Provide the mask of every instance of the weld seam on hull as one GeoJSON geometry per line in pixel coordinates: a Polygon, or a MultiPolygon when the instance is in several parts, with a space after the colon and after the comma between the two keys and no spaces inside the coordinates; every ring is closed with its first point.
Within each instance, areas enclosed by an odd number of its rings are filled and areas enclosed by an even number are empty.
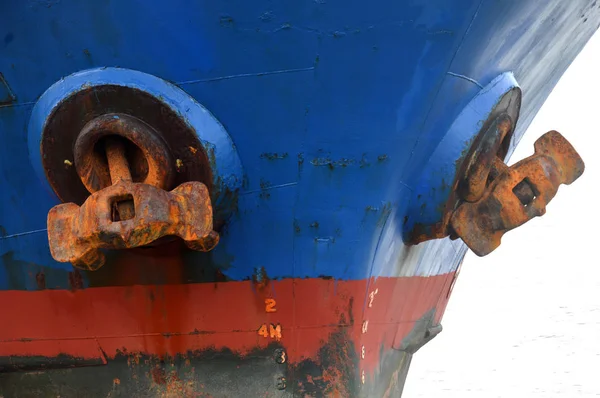
{"type": "Polygon", "coordinates": [[[262,76],[279,74],[292,73],[311,71],[315,69],[314,65],[313,67],[291,69],[279,70],[264,72],[251,73],[230,75],[204,79],[200,79],[194,80],[184,81],[176,83],[176,85],[184,85],[200,83],[218,81],[238,78],[262,76]]]}

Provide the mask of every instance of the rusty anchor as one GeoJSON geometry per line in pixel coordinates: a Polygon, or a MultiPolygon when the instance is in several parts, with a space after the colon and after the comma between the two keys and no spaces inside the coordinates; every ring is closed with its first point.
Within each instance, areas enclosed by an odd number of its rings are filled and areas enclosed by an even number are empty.
{"type": "Polygon", "coordinates": [[[104,264],[105,256],[101,249],[127,249],[146,246],[167,237],[175,236],[181,238],[189,249],[200,251],[209,251],[217,245],[220,236],[213,230],[213,212],[208,188],[200,181],[190,181],[183,183],[171,191],[163,190],[170,184],[170,155],[163,142],[159,140],[151,127],[135,117],[119,114],[107,114],[90,121],[82,130],[75,145],[75,164],[83,183],[92,193],[81,206],[71,203],[60,204],[51,209],[47,219],[50,250],[54,259],[60,262],[71,262],[74,266],[87,270],[96,270],[104,264]],[[132,166],[142,170],[140,179],[144,182],[133,182],[124,139],[138,147],[144,158],[132,166]],[[104,156],[100,155],[96,148],[104,143],[104,156]]]}
{"type": "MultiPolygon", "coordinates": [[[[484,256],[490,253],[500,245],[502,236],[507,232],[522,225],[535,217],[545,214],[546,206],[556,194],[561,184],[569,185],[582,175],[585,167],[584,162],[572,146],[562,135],[555,131],[550,131],[539,138],[534,144],[535,154],[509,167],[497,156],[493,157],[491,163],[479,165],[471,175],[467,200],[460,204],[451,216],[451,238],[460,237],[473,252],[479,256],[484,256]],[[490,183],[486,189],[482,189],[481,181],[490,183]]],[[[507,127],[504,121],[499,125],[504,131],[507,127]]]]}

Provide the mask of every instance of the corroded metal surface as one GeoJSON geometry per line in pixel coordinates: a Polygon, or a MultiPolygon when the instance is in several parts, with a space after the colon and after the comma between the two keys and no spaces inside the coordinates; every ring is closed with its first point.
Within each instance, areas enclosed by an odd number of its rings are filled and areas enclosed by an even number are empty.
{"type": "Polygon", "coordinates": [[[74,266],[88,270],[96,270],[104,264],[105,257],[101,249],[127,249],[148,245],[160,239],[175,236],[182,238],[190,249],[209,252],[218,243],[219,237],[213,230],[212,205],[207,186],[197,181],[185,182],[171,192],[164,191],[171,183],[172,160],[168,147],[152,127],[132,116],[124,114],[105,114],[94,119],[85,125],[76,141],[74,151],[76,167],[83,183],[92,194],[81,207],[71,202],[52,208],[47,217],[50,251],[55,260],[62,262],[71,262],[74,266]],[[132,165],[138,179],[145,183],[133,182],[132,165]]]}
{"type": "MultiPolygon", "coordinates": [[[[104,154],[100,144],[111,136],[114,142],[115,137],[121,137],[131,143],[127,148],[122,147],[120,159],[125,159],[126,148],[130,154],[129,158],[133,160],[130,165],[126,163],[119,166],[121,174],[127,167],[128,179],[132,179],[132,174],[136,177],[133,181],[153,185],[162,189],[170,189],[174,162],[166,144],[152,127],[134,116],[123,114],[105,114],[92,120],[84,126],[75,143],[74,150],[74,161],[77,172],[88,191],[92,193],[109,186],[115,183],[114,176],[109,170],[110,160],[108,151],[104,154]],[[130,166],[134,173],[129,172],[130,166]]],[[[115,167],[117,159],[113,155],[112,159],[115,167]]]]}
{"type": "Polygon", "coordinates": [[[508,115],[502,114],[492,122],[492,124],[482,135],[476,149],[468,160],[465,172],[463,178],[459,180],[457,190],[462,199],[471,202],[478,200],[482,197],[488,184],[488,179],[493,163],[497,159],[501,149],[501,145],[508,134],[513,128],[514,124],[508,115]]]}
{"type": "MultiPolygon", "coordinates": [[[[113,185],[114,184],[120,181],[131,182],[131,174],[125,152],[124,147],[120,141],[114,137],[109,137],[106,142],[105,148],[107,161],[110,174],[110,179],[113,185]]],[[[133,200],[122,200],[116,203],[116,209],[113,209],[113,220],[115,219],[114,212],[116,210],[119,220],[127,220],[133,218],[135,213],[133,200]]]]}
{"type": "MultiPolygon", "coordinates": [[[[481,199],[473,203],[463,203],[452,216],[451,224],[456,234],[479,256],[486,256],[500,245],[502,236],[507,232],[525,223],[533,218],[544,214],[546,206],[556,194],[561,184],[570,184],[582,175],[584,168],[584,162],[568,141],[556,131],[551,131],[539,138],[534,144],[535,154],[501,171],[481,199]]],[[[502,168],[496,161],[495,169],[502,168]]]]}
{"type": "Polygon", "coordinates": [[[495,158],[506,159],[519,117],[522,93],[513,73],[502,73],[477,93],[448,128],[443,139],[425,165],[418,170],[419,180],[410,205],[411,210],[404,221],[404,241],[408,244],[418,244],[429,240],[443,238],[451,234],[450,221],[453,213],[460,204],[465,201],[472,202],[480,199],[489,184],[491,168],[495,158]]]}
{"type": "MultiPolygon", "coordinates": [[[[520,95],[511,96],[506,94],[484,122],[476,137],[468,145],[468,151],[461,154],[456,163],[454,182],[448,185],[442,178],[443,191],[448,192],[449,200],[439,208],[443,214],[440,221],[433,225],[417,224],[413,227],[410,243],[414,244],[448,236],[453,240],[460,237],[479,257],[489,254],[500,244],[501,236],[506,232],[523,224],[532,218],[544,214],[546,205],[554,196],[560,184],[569,184],[580,176],[584,168],[583,162],[571,145],[558,132],[550,131],[535,143],[536,154],[510,168],[504,162],[519,113],[520,95]]],[[[426,212],[427,206],[435,202],[435,194],[425,196],[421,194],[416,197],[423,201],[420,212],[426,212]]],[[[519,89],[510,92],[520,94],[519,89]]]]}
{"type": "MultiPolygon", "coordinates": [[[[213,195],[213,164],[211,160],[214,156],[206,151],[201,144],[195,131],[177,114],[165,104],[150,94],[133,88],[111,85],[103,85],[83,89],[71,95],[59,103],[45,122],[38,151],[41,155],[45,177],[60,200],[82,205],[90,193],[109,185],[110,181],[101,145],[95,146],[102,139],[95,134],[105,136],[106,132],[97,131],[90,135],[88,143],[77,141],[87,125],[97,118],[107,114],[128,115],[134,114],[140,127],[145,133],[152,132],[148,136],[139,137],[142,144],[147,147],[152,156],[162,152],[163,142],[168,146],[171,160],[161,161],[160,166],[168,165],[173,178],[165,189],[170,189],[187,181],[199,181],[205,184],[213,195]],[[99,178],[97,182],[85,184],[81,177],[86,175],[85,170],[77,170],[86,167],[74,158],[74,152],[98,162],[93,165],[99,167],[91,177],[99,178]],[[173,172],[177,158],[184,166],[173,172]],[[157,151],[152,151],[149,141],[156,144],[157,151]],[[86,150],[94,153],[84,154],[86,150]]],[[[126,148],[133,181],[154,183],[146,178],[148,171],[147,157],[138,145],[134,145],[138,136],[135,132],[129,133],[120,129],[116,122],[110,126],[112,135],[119,135],[127,140],[126,148]]]]}
{"type": "MultiPolygon", "coordinates": [[[[347,281],[318,278],[270,280],[260,289],[254,280],[227,282],[92,288],[84,288],[74,293],[53,289],[32,292],[12,291],[0,292],[1,301],[19,302],[25,309],[31,307],[26,320],[3,328],[0,332],[0,395],[17,396],[27,385],[62,396],[107,396],[111,390],[114,396],[161,396],[169,390],[177,397],[187,396],[171,386],[188,386],[191,391],[216,397],[275,396],[281,391],[295,397],[398,397],[402,387],[411,353],[435,332],[448,299],[447,294],[453,274],[425,278],[379,278],[368,281],[347,281]],[[260,325],[277,325],[281,336],[262,335],[260,325]],[[399,309],[389,305],[398,302],[410,304],[399,309]],[[51,330],[44,325],[62,325],[51,330]],[[369,291],[377,290],[372,300],[369,291]],[[26,377],[21,369],[30,370],[26,377]],[[115,388],[113,379],[120,380],[115,388]]],[[[13,317],[20,311],[14,307],[6,309],[6,314],[13,317]]]]}
{"type": "Polygon", "coordinates": [[[145,184],[120,181],[118,183],[91,195],[81,207],[71,203],[59,205],[50,210],[48,217],[48,234],[52,256],[59,262],[70,262],[77,267],[90,270],[95,270],[104,264],[104,255],[100,249],[127,249],[146,245],[166,236],[177,236],[183,239],[188,247],[194,250],[205,251],[211,250],[218,242],[218,234],[212,230],[212,208],[207,188],[201,182],[186,182],[170,192],[145,184]],[[114,207],[120,200],[132,200],[134,204],[134,218],[123,220],[115,220],[114,207]]]}

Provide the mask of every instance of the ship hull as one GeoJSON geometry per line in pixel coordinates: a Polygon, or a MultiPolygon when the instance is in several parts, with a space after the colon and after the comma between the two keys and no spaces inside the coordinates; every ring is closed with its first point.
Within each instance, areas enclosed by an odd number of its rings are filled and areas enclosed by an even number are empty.
{"type": "MultiPolygon", "coordinates": [[[[413,353],[441,331],[441,320],[467,247],[446,237],[414,245],[405,238],[415,219],[436,219],[441,209],[430,204],[414,208],[415,192],[448,189],[447,176],[456,172],[451,161],[448,174],[422,174],[440,152],[461,152],[465,141],[448,139],[452,125],[476,98],[508,72],[523,93],[519,121],[507,151],[509,156],[552,88],[600,24],[600,6],[594,1],[380,1],[373,3],[314,1],[275,6],[268,1],[217,4],[182,1],[167,3],[46,1],[5,4],[0,19],[0,216],[0,338],[0,396],[295,396],[400,397],[413,353]],[[69,144],[44,154],[41,136],[57,105],[76,90],[91,90],[106,82],[151,94],[185,116],[186,125],[194,127],[202,145],[217,137],[207,184],[213,193],[218,186],[234,187],[213,203],[220,242],[210,253],[191,253],[175,242],[156,248],[113,252],[98,271],[81,271],[51,258],[46,220],[49,209],[62,202],[45,167],[46,159],[60,153],[61,173],[72,173],[69,144]]],[[[98,96],[88,95],[73,120],[81,122],[89,109],[127,107],[124,97],[98,91],[98,96]]],[[[87,192],[80,182],[72,192],[87,192]]]]}
{"type": "Polygon", "coordinates": [[[149,391],[174,394],[183,392],[185,396],[241,396],[245,390],[267,396],[310,395],[316,394],[354,396],[362,391],[361,371],[367,368],[371,394],[399,394],[412,352],[418,348],[422,336],[430,325],[437,324],[448,299],[453,273],[426,278],[383,278],[370,282],[378,291],[365,314],[358,299],[363,297],[368,281],[339,281],[318,278],[310,279],[272,281],[259,288],[252,282],[220,282],[200,284],[158,285],[5,293],[1,297],[8,302],[17,302],[30,309],[24,314],[20,305],[5,314],[15,321],[3,333],[18,336],[31,335],[31,330],[44,330],[36,339],[22,339],[0,343],[3,393],[9,396],[19,396],[33,388],[62,395],[97,396],[143,396],[149,391]],[[257,324],[277,327],[280,337],[260,335],[257,324]],[[265,313],[265,298],[275,297],[273,312],[265,313]],[[411,303],[411,306],[390,307],[389,302],[411,303]],[[285,383],[285,388],[275,388],[279,383],[285,383]],[[368,318],[367,324],[358,320],[368,318]],[[92,388],[90,380],[97,380],[92,388]]]}

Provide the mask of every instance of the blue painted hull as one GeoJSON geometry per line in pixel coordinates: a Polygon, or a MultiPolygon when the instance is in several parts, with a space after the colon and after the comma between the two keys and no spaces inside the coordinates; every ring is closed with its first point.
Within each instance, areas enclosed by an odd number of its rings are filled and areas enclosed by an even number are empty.
{"type": "MultiPolygon", "coordinates": [[[[170,3],[125,1],[88,2],[37,0],[3,5],[0,17],[0,66],[5,94],[0,111],[0,291],[5,292],[40,290],[35,276],[43,272],[47,289],[72,290],[72,265],[54,261],[50,254],[46,229],[47,212],[61,202],[45,180],[33,124],[44,125],[33,110],[44,91],[63,78],[88,69],[114,67],[137,71],[164,79],[191,96],[218,119],[231,138],[241,162],[242,173],[232,214],[222,225],[220,243],[213,252],[184,255],[181,278],[177,283],[193,284],[218,281],[251,281],[264,274],[271,280],[330,278],[337,281],[369,281],[356,305],[367,308],[369,288],[379,278],[421,278],[454,275],[467,249],[462,243],[445,238],[408,246],[404,235],[416,216],[436,219],[439,208],[413,209],[413,194],[442,182],[422,175],[438,148],[460,151],[465,142],[444,142],[452,125],[472,99],[501,74],[511,71],[523,94],[519,122],[509,149],[510,154],[551,90],[600,23],[600,6],[594,1],[380,1],[370,4],[344,1],[304,1],[278,5],[268,1],[218,3],[179,1],[170,3]]],[[[109,264],[100,274],[81,273],[82,289],[168,283],[160,271],[145,269],[143,259],[130,264],[138,278],[119,280],[119,266],[109,264]]],[[[353,395],[375,396],[387,390],[394,371],[399,382],[390,390],[399,394],[412,353],[400,350],[385,361],[385,380],[374,374],[371,387],[358,382],[353,395]]],[[[15,378],[0,376],[0,391],[11,391],[15,378]]],[[[412,307],[414,303],[387,303],[387,307],[412,307]]],[[[361,380],[360,363],[351,377],[361,380]]],[[[13,321],[0,311],[0,320],[13,321]]],[[[444,311],[436,306],[438,321],[444,311]]]]}

